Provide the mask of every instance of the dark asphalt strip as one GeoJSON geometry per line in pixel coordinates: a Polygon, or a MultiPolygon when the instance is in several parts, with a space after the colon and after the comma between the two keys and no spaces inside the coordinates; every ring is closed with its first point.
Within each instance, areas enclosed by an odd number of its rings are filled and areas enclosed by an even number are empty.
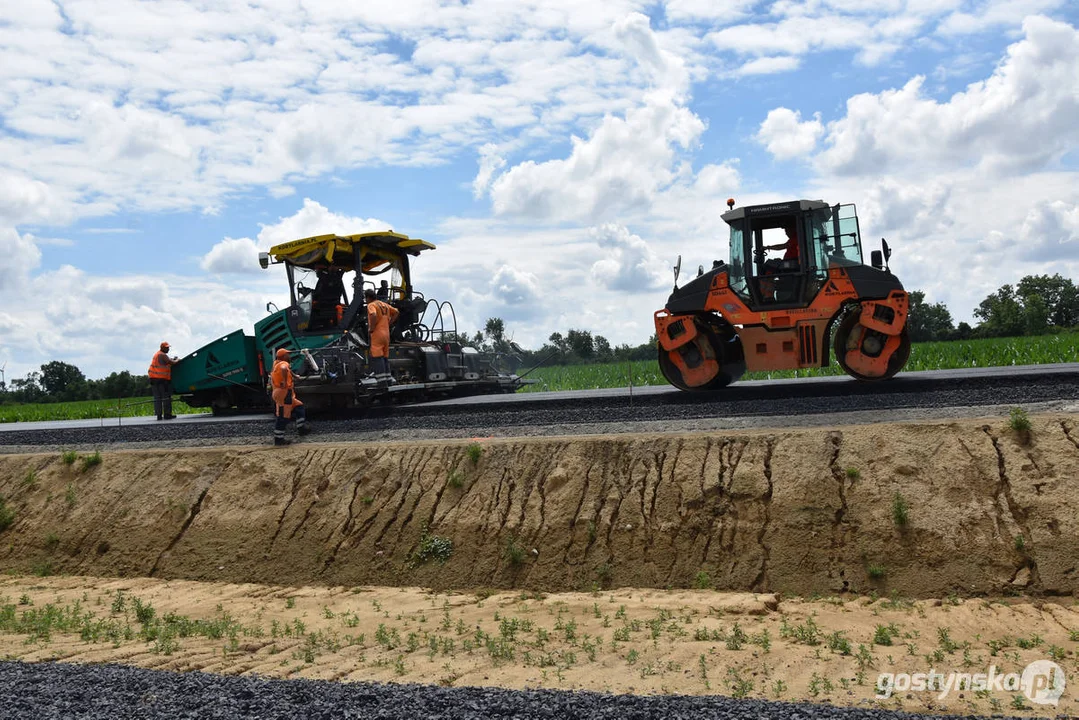
{"type": "Polygon", "coordinates": [[[177,673],[107,665],[26,664],[0,661],[0,716],[8,720],[77,719],[123,720],[136,718],[145,720],[281,718],[312,720],[411,720],[452,718],[456,720],[599,718],[617,720],[712,718],[726,720],[892,720],[903,718],[925,720],[925,716],[881,710],[838,708],[832,706],[731,699],[719,696],[641,696],[543,690],[515,691],[485,688],[448,688],[429,686],[227,677],[197,672],[177,673]]]}
{"type": "MultiPolygon", "coordinates": [[[[349,415],[323,416],[312,414],[313,440],[321,433],[334,434],[444,428],[488,434],[499,427],[562,425],[742,417],[787,416],[869,410],[1014,405],[1050,401],[1079,399],[1079,374],[1015,379],[999,378],[959,380],[916,392],[903,385],[901,391],[864,392],[865,384],[854,384],[859,393],[834,393],[834,386],[824,386],[828,394],[781,396],[729,392],[706,395],[683,393],[654,396],[642,402],[626,397],[597,399],[548,401],[540,403],[472,406],[407,406],[375,408],[349,415]]],[[[238,417],[229,422],[134,425],[125,427],[7,430],[0,435],[0,443],[11,446],[89,446],[120,443],[189,440],[206,440],[270,436],[272,417],[238,417]]]]}

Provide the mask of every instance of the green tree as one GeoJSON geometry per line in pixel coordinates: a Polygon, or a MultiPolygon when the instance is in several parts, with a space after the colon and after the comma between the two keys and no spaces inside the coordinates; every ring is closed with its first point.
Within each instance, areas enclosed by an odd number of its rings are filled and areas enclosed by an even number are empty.
{"type": "Polygon", "coordinates": [[[1044,314],[1045,325],[1061,328],[1067,328],[1079,325],[1079,288],[1069,279],[1056,274],[1052,276],[1044,275],[1023,277],[1016,286],[1016,292],[1022,299],[1029,316],[1028,325],[1038,326],[1044,314]]]}
{"type": "Polygon", "coordinates": [[[613,357],[613,352],[609,341],[603,335],[596,335],[594,339],[594,347],[597,360],[603,362],[611,360],[613,357]]]}
{"type": "Polygon", "coordinates": [[[911,341],[918,342],[941,340],[949,336],[953,331],[953,321],[950,313],[943,303],[926,304],[924,292],[920,291],[911,291],[910,295],[910,306],[907,326],[911,341]]]}
{"type": "Polygon", "coordinates": [[[494,352],[507,352],[509,349],[509,345],[505,338],[505,326],[503,320],[497,317],[487,319],[484,330],[486,336],[490,342],[491,348],[494,352]]]}
{"type": "Polygon", "coordinates": [[[996,293],[985,298],[972,313],[982,321],[978,328],[979,334],[991,336],[1013,336],[1023,334],[1026,325],[1025,314],[1021,299],[1016,293],[1011,284],[1002,286],[996,293]]]}
{"type": "Polygon", "coordinates": [[[41,377],[40,384],[51,400],[58,401],[70,401],[83,399],[87,396],[88,386],[85,376],[76,366],[60,361],[52,361],[41,365],[41,377]]]}
{"type": "Polygon", "coordinates": [[[555,332],[550,335],[548,340],[552,347],[557,348],[563,355],[569,352],[570,348],[569,344],[560,332],[555,332]]]}
{"type": "Polygon", "coordinates": [[[10,384],[11,388],[9,394],[11,401],[18,403],[31,403],[40,402],[46,399],[46,394],[40,383],[40,373],[33,371],[28,374],[25,378],[16,378],[12,380],[10,384]]]}
{"type": "Polygon", "coordinates": [[[584,360],[590,360],[594,358],[595,354],[595,348],[593,336],[590,331],[571,329],[567,333],[566,340],[571,350],[580,358],[584,360]]]}

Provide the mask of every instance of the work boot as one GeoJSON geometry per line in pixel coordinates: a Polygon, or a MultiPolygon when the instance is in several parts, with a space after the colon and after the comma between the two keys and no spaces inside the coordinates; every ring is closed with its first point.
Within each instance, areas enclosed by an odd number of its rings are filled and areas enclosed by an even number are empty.
{"type": "Polygon", "coordinates": [[[167,420],[175,419],[178,417],[175,415],[169,414],[171,415],[168,415],[164,416],[164,419],[167,420]]]}
{"type": "Polygon", "coordinates": [[[274,446],[283,446],[291,444],[288,439],[280,437],[274,437],[274,446]]]}
{"type": "Polygon", "coordinates": [[[311,431],[310,426],[306,425],[297,428],[297,433],[302,436],[308,435],[311,431]]]}

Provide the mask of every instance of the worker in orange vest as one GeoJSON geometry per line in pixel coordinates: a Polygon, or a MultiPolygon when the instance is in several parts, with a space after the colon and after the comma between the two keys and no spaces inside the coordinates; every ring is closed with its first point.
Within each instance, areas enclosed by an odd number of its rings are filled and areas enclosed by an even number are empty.
{"type": "Polygon", "coordinates": [[[307,435],[310,431],[310,426],[306,423],[305,410],[302,402],[296,396],[294,389],[294,374],[291,368],[289,349],[281,348],[276,351],[276,359],[271,373],[272,397],[276,406],[274,432],[274,446],[288,445],[290,441],[285,438],[285,430],[290,419],[295,419],[298,435],[307,435]]]}
{"type": "Polygon", "coordinates": [[[172,399],[171,366],[178,362],[178,358],[167,355],[171,347],[168,342],[160,342],[159,350],[153,357],[148,372],[151,387],[155,412],[158,421],[175,419],[176,417],[172,412],[172,399]]]}
{"type": "Polygon", "coordinates": [[[387,303],[377,299],[375,289],[367,288],[364,293],[367,306],[368,326],[370,341],[370,355],[376,379],[391,385],[395,382],[390,373],[388,358],[389,350],[390,326],[398,319],[399,311],[387,303]]]}

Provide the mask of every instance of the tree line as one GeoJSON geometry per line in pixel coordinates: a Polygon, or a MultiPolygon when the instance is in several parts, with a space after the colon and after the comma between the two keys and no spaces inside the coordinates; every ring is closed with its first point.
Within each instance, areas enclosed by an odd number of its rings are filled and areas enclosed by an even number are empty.
{"type": "Polygon", "coordinates": [[[51,361],[40,366],[40,371],[32,371],[24,378],[13,379],[10,383],[0,383],[0,403],[20,403],[65,402],[150,396],[151,392],[148,375],[134,375],[127,371],[114,372],[102,379],[88,379],[77,366],[60,361],[51,361]]]}
{"type": "Polygon", "coordinates": [[[923,292],[916,291],[910,292],[910,307],[907,326],[912,342],[917,342],[1046,334],[1079,327],[1079,289],[1070,279],[1055,275],[1024,276],[1016,285],[1005,285],[984,299],[972,313],[980,322],[974,328],[964,321],[954,326],[951,314],[943,303],[927,303],[923,292]]]}
{"type": "MultiPolygon", "coordinates": [[[[910,291],[910,306],[907,326],[912,342],[1034,335],[1056,332],[1079,327],[1079,288],[1069,279],[1057,274],[1024,277],[1015,285],[1004,285],[982,301],[973,313],[980,322],[974,328],[964,321],[954,325],[951,313],[943,303],[928,303],[922,291],[910,291]]],[[[656,357],[656,335],[639,345],[613,345],[604,336],[580,329],[552,333],[539,349],[524,349],[507,336],[504,320],[496,317],[487,320],[483,330],[458,336],[461,341],[484,351],[497,354],[515,371],[541,363],[561,365],[651,360],[656,357]]],[[[121,371],[98,380],[87,379],[78,367],[61,361],[50,361],[23,378],[0,384],[0,403],[64,402],[86,400],[144,397],[151,394],[148,376],[121,371]]]]}

